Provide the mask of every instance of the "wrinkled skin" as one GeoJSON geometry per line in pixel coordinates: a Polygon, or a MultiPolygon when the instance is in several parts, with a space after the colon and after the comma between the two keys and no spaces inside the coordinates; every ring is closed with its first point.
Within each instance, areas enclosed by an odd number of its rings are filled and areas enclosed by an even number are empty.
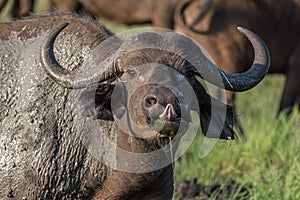
{"type": "MultiPolygon", "coordinates": [[[[113,34],[90,20],[73,16],[45,16],[36,18],[7,23],[1,23],[0,40],[1,71],[0,75],[1,85],[1,113],[0,117],[1,129],[0,142],[1,162],[0,175],[1,179],[0,188],[1,199],[20,199],[24,198],[31,199],[84,199],[93,197],[96,189],[102,183],[106,176],[106,167],[90,156],[83,145],[79,135],[72,131],[74,124],[71,104],[66,104],[75,94],[53,83],[38,66],[39,60],[39,44],[43,36],[50,30],[55,27],[63,21],[70,22],[69,31],[65,31],[74,37],[68,39],[73,42],[68,51],[63,52],[58,49],[58,53],[67,57],[60,61],[73,68],[72,62],[79,62],[84,59],[84,48],[92,48],[113,34]],[[23,85],[20,81],[23,76],[29,78],[23,85]],[[76,38],[73,31],[81,27],[76,38]],[[79,60],[69,58],[76,54],[79,60]],[[35,77],[27,77],[30,73],[35,77]]],[[[110,123],[102,121],[103,127],[111,127],[110,123]]],[[[59,39],[61,43],[68,45],[67,41],[59,39]]]]}
{"type": "MultiPolygon", "coordinates": [[[[171,33],[161,35],[154,33],[142,33],[127,41],[117,39],[115,45],[123,48],[120,54],[110,54],[109,49],[99,49],[106,39],[114,35],[103,26],[94,21],[74,15],[47,15],[6,23],[0,23],[0,43],[1,69],[0,78],[2,84],[0,115],[1,128],[0,143],[0,166],[0,199],[147,199],[171,199],[173,195],[173,172],[171,148],[175,151],[178,145],[178,140],[171,145],[170,140],[183,134],[190,118],[180,118],[183,114],[188,115],[194,102],[198,113],[204,135],[211,120],[222,124],[222,134],[215,136],[225,139],[234,138],[232,127],[233,116],[231,107],[223,104],[210,97],[202,85],[195,79],[193,68],[184,58],[186,44],[191,52],[198,52],[195,58],[206,67],[207,59],[190,39],[171,33]],[[64,82],[49,72],[45,60],[45,54],[51,50],[50,57],[65,68],[62,75],[68,70],[76,71],[94,69],[101,71],[105,66],[101,62],[108,56],[113,59],[114,70],[122,66],[122,73],[101,72],[101,81],[105,81],[95,87],[77,88],[64,82]],[[100,161],[104,156],[112,163],[117,159],[119,167],[125,167],[129,164],[137,164],[138,170],[170,160],[168,165],[149,171],[138,173],[122,171],[111,167],[100,161]],[[142,157],[140,161],[130,157],[118,157],[110,156],[110,152],[114,149],[114,145],[122,149],[135,153],[150,153],[165,146],[166,151],[154,157],[142,157]],[[51,46],[44,49],[45,37],[55,28],[63,22],[70,23],[54,41],[54,54],[51,46]],[[130,135],[119,126],[123,116],[131,116],[131,120],[143,128],[143,132],[133,127],[130,135]],[[135,50],[135,46],[142,43],[152,46],[154,43],[167,45],[168,49],[173,49],[174,53],[165,50],[151,49],[135,50]],[[146,82],[153,81],[163,75],[165,81],[162,85],[150,84],[139,87],[136,83],[141,75],[146,82]],[[213,115],[211,109],[213,102],[217,108],[225,108],[226,112],[213,115]],[[191,87],[190,91],[184,91],[179,86],[185,78],[191,87]],[[162,129],[156,130],[155,123],[162,120],[166,121],[162,129]],[[178,117],[183,122],[183,129],[178,129],[178,117]],[[194,98],[187,96],[192,89],[195,94],[194,98]],[[93,62],[91,66],[85,64],[91,57],[93,62]],[[178,71],[176,77],[168,68],[178,71]],[[225,122],[218,119],[221,115],[225,115],[225,122]],[[91,117],[90,111],[96,111],[96,115],[91,117]],[[171,88],[166,86],[171,84],[179,87],[171,88]],[[103,137],[107,138],[106,142],[102,141],[103,137]],[[111,109],[115,102],[115,110],[111,109]],[[113,93],[118,88],[119,92],[113,93]],[[183,96],[184,100],[178,101],[183,96]],[[182,102],[183,106],[177,103],[182,102]]],[[[265,48],[265,57],[261,67],[265,66],[264,73],[256,84],[264,77],[269,65],[269,59],[265,48]]]]}
{"type": "MultiPolygon", "coordinates": [[[[269,47],[272,60],[269,73],[278,73],[286,75],[286,80],[278,111],[278,114],[287,108],[288,114],[295,103],[300,105],[300,82],[298,76],[300,72],[300,5],[299,1],[291,0],[251,0],[247,1],[241,0],[233,0],[225,3],[221,0],[208,1],[204,0],[197,0],[193,1],[187,0],[179,6],[176,12],[175,29],[189,36],[202,45],[207,50],[209,54],[218,66],[227,71],[234,73],[245,71],[251,63],[252,55],[249,50],[251,48],[249,44],[236,30],[235,26],[240,26],[247,27],[260,35],[269,47]]],[[[228,90],[226,93],[227,103],[233,103],[234,99],[234,94],[228,90]]]]}

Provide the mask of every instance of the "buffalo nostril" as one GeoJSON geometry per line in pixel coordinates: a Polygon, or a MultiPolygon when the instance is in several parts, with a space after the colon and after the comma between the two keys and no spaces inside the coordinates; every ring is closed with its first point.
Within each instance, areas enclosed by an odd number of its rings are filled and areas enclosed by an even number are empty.
{"type": "Polygon", "coordinates": [[[157,100],[155,96],[150,96],[146,98],[145,101],[147,106],[152,106],[156,104],[157,102],[157,100]]]}

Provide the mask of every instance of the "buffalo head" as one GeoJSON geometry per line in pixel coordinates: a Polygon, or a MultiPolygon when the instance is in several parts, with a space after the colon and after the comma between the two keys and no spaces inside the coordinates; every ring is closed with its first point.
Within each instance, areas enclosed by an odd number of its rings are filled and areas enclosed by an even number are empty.
{"type": "Polygon", "coordinates": [[[232,108],[219,102],[208,95],[203,87],[196,77],[200,77],[217,86],[232,91],[244,91],[256,86],[263,78],[269,69],[269,54],[267,48],[261,39],[251,31],[243,28],[238,28],[250,41],[254,47],[255,57],[251,68],[246,72],[238,74],[231,74],[223,71],[216,66],[205,56],[194,42],[188,38],[170,31],[162,35],[150,32],[141,33],[127,40],[120,40],[120,51],[114,55],[113,60],[107,68],[89,78],[78,79],[72,71],[68,71],[56,61],[53,51],[53,46],[56,36],[64,29],[66,23],[55,29],[47,38],[41,49],[42,66],[46,72],[55,82],[64,87],[74,89],[80,89],[95,83],[99,84],[95,97],[100,119],[117,119],[123,123],[130,125],[129,132],[138,137],[173,137],[176,133],[185,131],[185,124],[189,123],[190,119],[189,115],[191,110],[199,112],[202,131],[206,136],[225,139],[234,138],[232,127],[233,119],[232,108]],[[208,134],[209,126],[213,121],[213,131],[208,134]],[[223,124],[221,118],[225,119],[223,124]],[[224,109],[225,113],[220,111],[224,109]]]}

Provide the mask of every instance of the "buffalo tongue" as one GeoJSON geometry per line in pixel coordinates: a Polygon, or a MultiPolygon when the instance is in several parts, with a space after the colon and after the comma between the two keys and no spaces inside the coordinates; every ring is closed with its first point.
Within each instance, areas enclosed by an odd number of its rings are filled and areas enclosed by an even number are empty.
{"type": "Polygon", "coordinates": [[[170,120],[168,121],[174,120],[177,116],[176,112],[172,105],[173,104],[168,104],[165,109],[164,112],[158,117],[162,120],[170,120]]]}

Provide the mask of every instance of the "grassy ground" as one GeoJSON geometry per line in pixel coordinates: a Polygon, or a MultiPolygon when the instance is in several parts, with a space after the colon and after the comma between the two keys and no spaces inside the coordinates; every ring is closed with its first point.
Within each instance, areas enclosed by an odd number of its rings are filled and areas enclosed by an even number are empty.
{"type": "MultiPolygon", "coordinates": [[[[299,127],[300,121],[300,114],[295,108],[289,120],[284,117],[277,119],[275,117],[279,102],[284,80],[283,76],[273,75],[267,77],[260,85],[251,91],[239,94],[237,98],[237,103],[238,115],[245,129],[247,136],[247,141],[242,140],[229,142],[218,142],[214,149],[204,158],[199,159],[199,151],[204,137],[199,133],[197,137],[189,149],[175,164],[175,178],[176,182],[184,179],[197,178],[201,183],[208,184],[218,182],[225,183],[228,179],[232,178],[243,184],[252,184],[250,199],[254,200],[271,199],[283,199],[287,200],[300,199],[300,131],[299,127]]],[[[111,25],[111,29],[118,32],[129,29],[128,27],[111,25]]],[[[0,16],[0,21],[9,20],[6,14],[10,11],[8,6],[0,16]]],[[[39,6],[39,13],[46,11],[42,0],[39,6]]]]}
{"type": "Polygon", "coordinates": [[[194,142],[187,153],[176,162],[175,173],[175,180],[178,181],[183,179],[197,177],[199,182],[209,184],[216,182],[221,182],[225,183],[228,179],[232,178],[243,184],[252,184],[251,199],[300,199],[300,133],[299,125],[300,121],[300,114],[296,108],[289,120],[282,116],[279,120],[275,118],[283,84],[283,76],[268,76],[260,85],[251,91],[239,94],[237,101],[238,113],[247,135],[247,141],[240,140],[237,142],[219,142],[208,156],[202,159],[198,156],[203,137],[200,135],[194,142]]]}

